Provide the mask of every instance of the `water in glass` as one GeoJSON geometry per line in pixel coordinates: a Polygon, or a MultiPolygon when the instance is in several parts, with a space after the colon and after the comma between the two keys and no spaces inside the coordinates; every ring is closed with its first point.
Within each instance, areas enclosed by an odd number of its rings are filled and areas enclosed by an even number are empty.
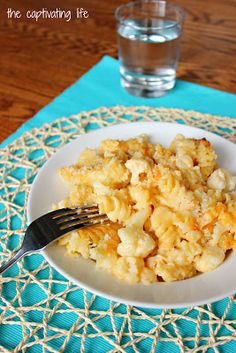
{"type": "Polygon", "coordinates": [[[156,20],[154,30],[150,25],[150,30],[147,30],[146,21],[142,25],[142,21],[136,21],[128,19],[121,24],[118,29],[119,56],[121,63],[121,77],[122,83],[128,91],[131,86],[132,92],[136,85],[136,94],[148,96],[160,96],[173,87],[175,83],[176,69],[179,56],[179,45],[181,30],[176,22],[164,20],[156,20]],[[159,23],[160,30],[155,30],[159,23]],[[143,32],[142,27],[146,27],[143,32]]]}

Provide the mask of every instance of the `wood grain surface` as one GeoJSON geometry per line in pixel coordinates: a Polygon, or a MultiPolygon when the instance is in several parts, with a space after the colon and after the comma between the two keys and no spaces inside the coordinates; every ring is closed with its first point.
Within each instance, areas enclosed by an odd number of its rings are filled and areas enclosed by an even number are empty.
{"type": "MultiPolygon", "coordinates": [[[[0,0],[0,24],[1,28],[0,43],[0,125],[0,141],[6,138],[44,106],[87,71],[106,54],[117,57],[117,51],[114,12],[115,8],[126,1],[116,0],[42,0],[38,1],[28,0],[0,0]],[[41,19],[37,21],[23,17],[19,19],[7,19],[7,8],[18,10],[23,14],[28,10],[39,10],[44,7],[50,10],[57,8],[70,10],[74,13],[77,7],[89,10],[89,18],[83,20],[74,18],[68,22],[63,19],[41,19]]],[[[174,1],[185,8],[188,14],[185,23],[182,43],[180,64],[178,70],[178,78],[234,93],[236,93],[236,0],[178,0],[174,1]]]]}

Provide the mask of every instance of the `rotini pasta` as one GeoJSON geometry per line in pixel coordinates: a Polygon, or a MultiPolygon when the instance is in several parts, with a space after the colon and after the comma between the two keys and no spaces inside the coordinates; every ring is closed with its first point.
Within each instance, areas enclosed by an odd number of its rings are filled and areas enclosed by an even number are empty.
{"type": "Polygon", "coordinates": [[[132,209],[130,205],[128,204],[127,203],[126,199],[122,199],[121,197],[109,195],[100,195],[97,199],[97,204],[98,202],[100,212],[102,213],[106,213],[111,221],[114,222],[118,222],[122,224],[126,224],[125,223],[130,217],[132,213],[132,209]]]}
{"type": "Polygon", "coordinates": [[[106,213],[111,223],[71,232],[59,240],[59,244],[65,247],[70,255],[83,257],[95,261],[98,268],[108,271],[121,280],[131,283],[147,284],[159,281],[174,281],[189,278],[200,272],[210,272],[222,263],[228,250],[236,250],[236,196],[235,192],[236,178],[224,169],[218,168],[216,161],[217,157],[210,144],[206,139],[191,139],[178,134],[169,148],[149,143],[147,136],[143,135],[126,141],[114,140],[106,140],[101,143],[97,150],[87,149],[81,153],[75,165],[61,169],[60,174],[68,186],[69,196],[60,202],[57,207],[76,207],[83,205],[98,204],[100,213],[106,213]]]}

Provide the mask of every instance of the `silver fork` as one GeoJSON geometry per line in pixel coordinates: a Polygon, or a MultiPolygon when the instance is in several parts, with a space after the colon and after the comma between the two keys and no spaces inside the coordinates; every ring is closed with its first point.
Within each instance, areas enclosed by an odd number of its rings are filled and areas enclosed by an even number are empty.
{"type": "Polygon", "coordinates": [[[16,254],[0,268],[0,275],[22,257],[29,252],[43,249],[50,243],[54,241],[63,235],[71,231],[100,224],[108,221],[107,214],[99,214],[99,210],[97,204],[92,206],[86,206],[74,209],[66,208],[61,209],[50,212],[40,217],[31,223],[26,230],[22,245],[16,254]]]}

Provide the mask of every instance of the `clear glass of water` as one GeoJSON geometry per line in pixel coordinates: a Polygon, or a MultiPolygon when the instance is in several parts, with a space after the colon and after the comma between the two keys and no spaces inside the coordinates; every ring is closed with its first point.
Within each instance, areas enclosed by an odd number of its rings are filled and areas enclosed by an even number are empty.
{"type": "Polygon", "coordinates": [[[123,5],[118,8],[115,13],[117,22],[118,44],[120,64],[121,83],[124,88],[132,94],[145,97],[158,97],[165,94],[174,87],[176,78],[176,70],[179,58],[180,40],[185,13],[183,9],[166,1],[152,0],[140,0],[123,5]]]}

